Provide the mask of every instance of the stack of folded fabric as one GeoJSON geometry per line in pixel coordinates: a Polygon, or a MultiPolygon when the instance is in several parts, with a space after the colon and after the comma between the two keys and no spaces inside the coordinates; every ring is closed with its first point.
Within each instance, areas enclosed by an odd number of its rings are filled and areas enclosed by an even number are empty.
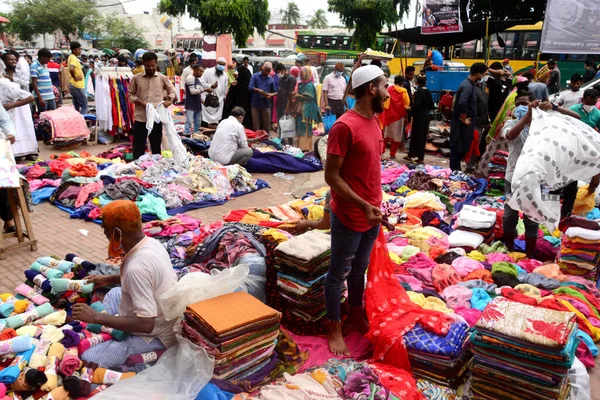
{"type": "Polygon", "coordinates": [[[264,372],[268,375],[275,366],[277,359],[274,351],[279,331],[281,314],[245,292],[236,292],[203,301],[187,306],[182,323],[182,334],[197,345],[204,347],[208,353],[215,357],[214,378],[228,380],[237,380],[248,379],[258,373],[264,372]]]}
{"type": "Polygon", "coordinates": [[[317,231],[310,231],[304,234],[294,237],[289,240],[278,245],[275,251],[275,265],[278,270],[277,277],[277,286],[279,290],[281,309],[283,313],[283,324],[294,333],[301,334],[311,334],[322,333],[325,328],[324,324],[326,312],[324,293],[324,284],[330,261],[330,245],[331,239],[328,234],[317,231]]]}
{"type": "Polygon", "coordinates": [[[489,195],[496,196],[500,196],[504,195],[505,183],[505,175],[507,163],[508,156],[508,152],[502,151],[497,151],[494,155],[489,165],[489,169],[487,193],[489,195]]]}
{"type": "Polygon", "coordinates": [[[496,297],[486,308],[477,322],[473,333],[470,338],[475,356],[472,370],[473,378],[472,387],[475,394],[479,397],[485,399],[567,399],[569,391],[568,371],[574,360],[578,342],[576,317],[574,313],[541,308],[512,301],[502,297],[496,297]]]}
{"type": "Polygon", "coordinates": [[[427,331],[419,324],[404,335],[404,342],[406,346],[414,377],[426,379],[447,387],[456,388],[461,383],[469,361],[471,357],[468,344],[469,325],[463,322],[459,322],[451,325],[447,334],[443,336],[427,331]]]}
{"type": "Polygon", "coordinates": [[[558,256],[558,260],[562,271],[566,274],[580,276],[597,282],[598,276],[598,265],[600,261],[600,231],[591,230],[578,227],[569,227],[563,236],[560,252],[558,256]]]}
{"type": "Polygon", "coordinates": [[[483,237],[483,243],[490,244],[494,241],[494,231],[496,223],[497,214],[494,212],[486,210],[484,208],[468,205],[462,206],[462,208],[458,216],[457,223],[458,230],[476,233],[483,237]]]}

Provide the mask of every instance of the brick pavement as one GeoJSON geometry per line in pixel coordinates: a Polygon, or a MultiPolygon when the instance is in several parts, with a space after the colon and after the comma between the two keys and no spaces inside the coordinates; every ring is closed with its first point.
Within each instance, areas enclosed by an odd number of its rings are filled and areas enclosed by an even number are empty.
{"type": "MultiPolygon", "coordinates": [[[[70,219],[68,214],[47,203],[34,206],[34,211],[31,215],[34,232],[38,241],[38,250],[32,253],[27,247],[8,252],[6,260],[0,260],[0,293],[12,292],[16,286],[24,281],[23,271],[27,270],[33,261],[40,256],[55,255],[61,257],[72,252],[92,261],[104,260],[107,255],[107,241],[100,226],[93,223],[70,219]]],[[[191,211],[188,214],[206,223],[211,223],[221,219],[229,211],[243,208],[275,205],[284,203],[309,191],[325,186],[323,172],[294,174],[294,179],[286,180],[267,174],[253,174],[253,176],[267,181],[272,187],[231,200],[224,205],[191,211]]],[[[600,368],[593,368],[590,372],[591,396],[593,400],[600,400],[600,368]]],[[[81,146],[76,151],[86,150],[94,155],[113,146],[81,146]]],[[[40,143],[42,147],[40,157],[46,161],[55,150],[40,143]]],[[[425,161],[430,164],[447,166],[447,160],[428,156],[425,161]]]]}

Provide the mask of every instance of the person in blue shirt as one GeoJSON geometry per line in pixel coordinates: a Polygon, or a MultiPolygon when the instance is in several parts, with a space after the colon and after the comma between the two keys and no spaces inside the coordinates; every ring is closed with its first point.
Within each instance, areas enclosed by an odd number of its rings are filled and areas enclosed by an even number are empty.
{"type": "MultiPolygon", "coordinates": [[[[3,230],[4,233],[11,233],[15,231],[15,227],[13,221],[13,217],[9,201],[7,189],[0,189],[0,219],[4,221],[3,230]]],[[[0,102],[0,140],[7,140],[13,145],[16,139],[15,136],[16,130],[13,122],[8,113],[0,102]]],[[[2,234],[1,230],[0,234],[2,234]]]]}
{"type": "Polygon", "coordinates": [[[272,68],[272,64],[269,62],[265,62],[262,67],[260,72],[254,74],[250,80],[249,89],[251,93],[251,109],[254,131],[263,130],[270,133],[271,108],[271,103],[270,99],[277,94],[277,85],[270,75],[272,68]]]}

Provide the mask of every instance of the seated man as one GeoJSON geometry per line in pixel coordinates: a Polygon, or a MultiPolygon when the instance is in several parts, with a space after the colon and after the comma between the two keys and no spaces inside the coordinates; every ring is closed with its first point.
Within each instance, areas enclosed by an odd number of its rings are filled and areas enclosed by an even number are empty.
{"type": "Polygon", "coordinates": [[[98,275],[89,276],[86,280],[98,287],[121,284],[121,287],[110,289],[103,301],[103,305],[109,314],[98,313],[86,304],[76,304],[73,308],[73,318],[84,322],[98,324],[129,333],[128,337],[122,341],[113,340],[93,346],[81,355],[83,360],[96,363],[105,368],[115,368],[124,363],[128,356],[148,352],[162,350],[175,344],[174,321],[166,321],[157,303],[156,299],[175,285],[177,281],[168,253],[159,241],[144,235],[142,228],[141,214],[135,203],[127,200],[117,200],[102,208],[102,225],[105,235],[109,241],[109,257],[123,255],[123,261],[119,275],[102,276],[98,275]]]}
{"type": "Polygon", "coordinates": [[[244,166],[249,161],[252,156],[252,150],[248,146],[244,127],[241,122],[243,121],[245,114],[243,107],[234,107],[228,118],[220,122],[213,137],[208,153],[211,159],[224,165],[230,165],[237,164],[244,166]]]}

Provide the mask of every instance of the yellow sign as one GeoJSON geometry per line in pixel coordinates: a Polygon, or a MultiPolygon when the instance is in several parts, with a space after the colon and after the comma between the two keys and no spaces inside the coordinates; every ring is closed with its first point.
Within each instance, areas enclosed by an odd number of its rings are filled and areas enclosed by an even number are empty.
{"type": "Polygon", "coordinates": [[[163,16],[160,21],[166,29],[171,29],[173,25],[173,23],[169,17],[165,16],[163,16]]]}

